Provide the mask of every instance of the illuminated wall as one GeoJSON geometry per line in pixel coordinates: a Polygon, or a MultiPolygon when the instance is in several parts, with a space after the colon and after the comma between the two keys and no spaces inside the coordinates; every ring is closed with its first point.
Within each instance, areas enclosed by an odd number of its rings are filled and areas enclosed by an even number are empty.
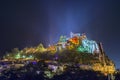
{"type": "Polygon", "coordinates": [[[96,42],[92,40],[85,39],[83,40],[82,41],[82,46],[81,44],[78,48],[78,51],[91,53],[97,52],[95,53],[99,52],[99,48],[97,43],[96,42]]]}
{"type": "MultiPolygon", "coordinates": [[[[70,35],[70,37],[62,36],[60,36],[60,38],[57,44],[56,43],[57,47],[57,50],[61,51],[65,49],[73,49],[77,46],[78,46],[77,50],[81,52],[94,53],[99,53],[99,48],[97,42],[92,40],[88,40],[85,34],[83,34],[75,33],[75,34],[71,32],[70,35]]],[[[51,47],[48,49],[52,50],[56,48],[51,47]]]]}

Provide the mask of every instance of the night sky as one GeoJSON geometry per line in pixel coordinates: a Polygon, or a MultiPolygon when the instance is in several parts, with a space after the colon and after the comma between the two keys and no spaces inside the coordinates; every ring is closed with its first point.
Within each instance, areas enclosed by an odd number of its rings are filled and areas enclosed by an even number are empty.
{"type": "Polygon", "coordinates": [[[60,35],[66,35],[68,36],[70,32],[78,33],[86,33],[88,39],[95,40],[98,42],[102,42],[103,44],[104,49],[106,53],[116,64],[117,68],[120,68],[120,1],[114,0],[88,0],[90,1],[84,0],[0,0],[0,55],[2,55],[7,51],[9,51],[14,48],[19,47],[17,48],[22,49],[25,47],[35,46],[39,44],[39,43],[43,43],[47,48],[48,44],[52,44],[56,42],[59,38],[60,35]]]}

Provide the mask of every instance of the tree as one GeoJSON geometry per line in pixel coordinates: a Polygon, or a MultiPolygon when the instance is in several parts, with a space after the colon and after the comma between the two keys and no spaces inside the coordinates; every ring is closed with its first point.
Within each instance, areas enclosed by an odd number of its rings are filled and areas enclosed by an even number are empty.
{"type": "Polygon", "coordinates": [[[13,50],[12,48],[12,53],[15,53],[13,54],[18,53],[20,52],[18,48],[14,48],[13,50]]]}
{"type": "Polygon", "coordinates": [[[45,50],[45,49],[42,43],[41,43],[36,47],[38,48],[36,48],[38,52],[44,52],[45,50]]]}

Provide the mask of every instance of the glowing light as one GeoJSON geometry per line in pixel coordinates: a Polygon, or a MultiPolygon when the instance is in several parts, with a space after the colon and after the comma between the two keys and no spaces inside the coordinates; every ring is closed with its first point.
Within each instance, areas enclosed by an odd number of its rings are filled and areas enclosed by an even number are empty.
{"type": "Polygon", "coordinates": [[[94,41],[86,39],[82,40],[82,46],[80,46],[78,47],[78,51],[84,52],[93,53],[96,51],[98,52],[99,50],[97,43],[94,41]]]}
{"type": "Polygon", "coordinates": [[[24,54],[22,57],[25,58],[24,54]]]}
{"type": "Polygon", "coordinates": [[[32,54],[31,56],[30,54],[29,58],[33,58],[32,54]]]}
{"type": "Polygon", "coordinates": [[[66,36],[61,36],[59,42],[66,42],[67,41],[66,36]]]}
{"type": "Polygon", "coordinates": [[[75,37],[69,39],[68,41],[74,44],[78,45],[79,43],[79,37],[75,36],[75,37]]]}
{"type": "Polygon", "coordinates": [[[78,51],[83,52],[87,52],[87,48],[82,47],[84,46],[79,46],[77,49],[78,51]]]}
{"type": "Polygon", "coordinates": [[[20,58],[20,54],[18,53],[15,58],[18,59],[20,58]]]}

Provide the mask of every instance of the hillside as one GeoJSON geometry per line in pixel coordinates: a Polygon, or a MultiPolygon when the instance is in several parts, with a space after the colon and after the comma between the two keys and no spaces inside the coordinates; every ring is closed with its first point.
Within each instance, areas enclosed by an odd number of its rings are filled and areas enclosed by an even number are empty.
{"type": "Polygon", "coordinates": [[[97,42],[93,40],[89,40],[86,36],[85,34],[81,34],[77,33],[76,34],[72,33],[70,33],[70,37],[62,36],[60,36],[60,38],[56,44],[49,45],[46,49],[42,44],[37,45],[39,46],[33,47],[27,48],[27,47],[21,50],[17,49],[19,48],[15,48],[12,50],[13,51],[8,53],[4,56],[3,57],[4,59],[13,60],[47,60],[51,61],[55,60],[59,62],[60,63],[67,63],[84,65],[88,67],[97,71],[101,71],[105,73],[114,73],[115,69],[115,66],[112,60],[109,59],[107,55],[106,55],[102,46],[102,43],[97,43],[97,42]]]}

